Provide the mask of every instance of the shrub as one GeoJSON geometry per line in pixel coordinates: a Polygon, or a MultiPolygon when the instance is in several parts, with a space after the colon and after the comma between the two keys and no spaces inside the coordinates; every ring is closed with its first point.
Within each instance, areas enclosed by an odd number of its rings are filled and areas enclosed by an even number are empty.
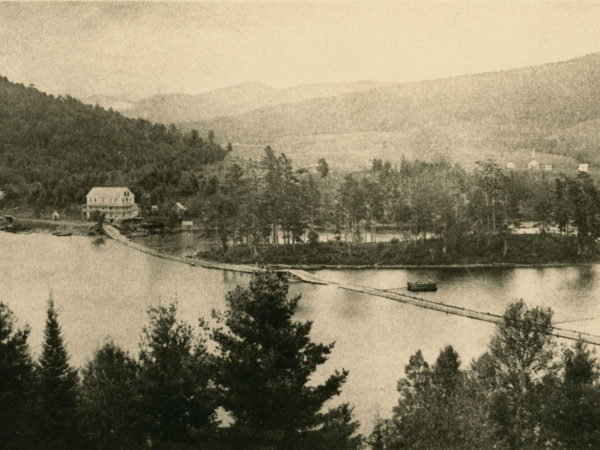
{"type": "Polygon", "coordinates": [[[308,231],[307,236],[309,243],[313,245],[319,242],[319,233],[312,229],[308,231]]]}

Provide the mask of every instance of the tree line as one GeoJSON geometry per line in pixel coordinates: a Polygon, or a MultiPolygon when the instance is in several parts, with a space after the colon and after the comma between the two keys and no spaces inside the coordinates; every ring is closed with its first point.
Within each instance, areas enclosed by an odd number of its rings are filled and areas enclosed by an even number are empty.
{"type": "Polygon", "coordinates": [[[139,355],[136,359],[112,342],[100,347],[79,372],[70,365],[53,301],[49,300],[43,346],[39,357],[35,362],[27,345],[29,327],[17,328],[14,315],[5,304],[0,303],[0,448],[13,449],[31,448],[62,449],[204,448],[343,449],[358,448],[362,441],[351,407],[346,403],[323,410],[323,403],[339,394],[348,374],[346,370],[336,371],[320,385],[308,384],[309,379],[318,366],[326,361],[334,345],[314,343],[309,338],[312,323],[294,321],[293,316],[300,297],[289,297],[287,279],[274,273],[256,275],[247,288],[238,287],[226,295],[227,311],[213,313],[217,325],[211,330],[202,318],[195,327],[177,319],[177,305],[151,307],[148,311],[148,323],[142,331],[139,355]],[[231,424],[224,427],[216,411],[220,407],[229,412],[231,424]]]}
{"type": "Polygon", "coordinates": [[[371,170],[337,175],[330,171],[326,161],[321,159],[314,174],[304,169],[295,169],[285,154],[278,155],[268,146],[259,166],[243,168],[233,163],[221,176],[213,175],[205,178],[198,188],[198,194],[189,199],[189,216],[201,218],[207,232],[220,239],[224,252],[232,244],[250,246],[256,254],[256,246],[269,243],[294,245],[318,241],[318,229],[331,228],[337,239],[346,243],[350,253],[353,245],[376,240],[378,227],[392,228],[404,232],[406,240],[424,240],[431,237],[441,241],[443,252],[459,249],[472,242],[478,247],[488,247],[500,238],[503,242],[501,253],[507,256],[510,232],[524,221],[535,221],[543,233],[555,226],[566,236],[575,234],[578,253],[584,257],[594,253],[594,242],[600,231],[600,202],[595,182],[588,173],[579,173],[575,176],[551,175],[543,172],[504,170],[491,161],[481,162],[472,173],[445,161],[429,162],[403,160],[399,166],[373,159],[371,170]]]}

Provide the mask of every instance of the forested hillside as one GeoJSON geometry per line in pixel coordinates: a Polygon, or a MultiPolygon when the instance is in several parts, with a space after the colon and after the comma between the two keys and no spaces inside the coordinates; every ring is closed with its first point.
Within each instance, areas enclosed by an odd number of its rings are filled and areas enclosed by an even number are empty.
{"type": "Polygon", "coordinates": [[[4,192],[4,201],[10,204],[21,204],[26,202],[39,209],[46,205],[65,206],[82,202],[87,190],[95,185],[128,185],[140,194],[179,188],[183,180],[189,180],[201,166],[223,159],[228,150],[215,142],[212,132],[203,140],[194,129],[184,133],[173,126],[166,127],[143,120],[129,119],[114,111],[86,105],[70,97],[56,97],[40,92],[32,86],[28,87],[0,78],[0,191],[4,192]]]}

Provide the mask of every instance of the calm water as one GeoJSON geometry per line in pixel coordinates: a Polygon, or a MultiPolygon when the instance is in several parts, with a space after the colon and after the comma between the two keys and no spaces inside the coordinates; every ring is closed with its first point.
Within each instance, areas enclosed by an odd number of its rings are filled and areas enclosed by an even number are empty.
{"type": "MultiPolygon", "coordinates": [[[[87,237],[56,237],[45,234],[17,235],[0,233],[0,300],[10,305],[22,324],[26,322],[33,328],[29,342],[36,353],[42,341],[47,299],[51,292],[55,302],[72,363],[79,366],[108,338],[137,355],[140,331],[146,320],[145,310],[150,305],[178,300],[180,317],[193,324],[201,316],[209,318],[211,310],[224,308],[224,294],[236,285],[248,283],[249,276],[193,267],[152,257],[110,241],[98,247],[87,237]]],[[[342,399],[351,402],[365,430],[369,430],[372,419],[377,412],[386,417],[397,400],[396,384],[410,355],[420,348],[429,361],[434,360],[440,348],[450,343],[456,348],[465,364],[484,350],[494,329],[490,324],[422,309],[388,300],[326,287],[298,284],[292,284],[291,292],[303,294],[298,313],[298,319],[314,321],[312,338],[322,342],[336,342],[331,358],[314,376],[315,383],[339,367],[350,370],[349,380],[343,388],[342,399]]],[[[595,318],[590,320],[567,323],[563,327],[600,334],[600,266],[548,269],[533,269],[413,271],[401,270],[322,271],[317,274],[327,279],[384,288],[405,287],[407,279],[438,279],[439,291],[422,295],[454,304],[499,314],[510,301],[523,297],[528,303],[553,307],[557,321],[595,318]]]]}

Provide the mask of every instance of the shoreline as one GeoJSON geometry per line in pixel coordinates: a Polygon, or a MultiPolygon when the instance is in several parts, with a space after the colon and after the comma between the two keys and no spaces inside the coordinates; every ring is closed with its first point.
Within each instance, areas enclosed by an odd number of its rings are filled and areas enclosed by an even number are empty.
{"type": "MultiPolygon", "coordinates": [[[[488,263],[435,264],[360,264],[356,265],[344,264],[290,264],[266,263],[262,265],[224,262],[216,260],[199,258],[195,256],[181,256],[155,249],[149,246],[135,241],[115,230],[119,237],[107,231],[107,236],[113,239],[139,251],[161,258],[190,265],[221,270],[227,270],[248,273],[266,269],[279,270],[303,270],[307,271],[330,270],[408,270],[479,269],[526,268],[534,269],[591,266],[599,263],[590,261],[576,262],[519,263],[506,262],[488,263]]],[[[21,223],[30,227],[27,231],[32,232],[48,232],[52,230],[62,229],[79,236],[89,236],[89,231],[93,224],[85,222],[63,221],[54,221],[41,219],[15,218],[15,223],[21,223]]],[[[105,225],[106,228],[114,229],[109,225],[105,225]]]]}
{"type": "Polygon", "coordinates": [[[555,263],[537,263],[533,264],[519,263],[476,263],[454,264],[443,264],[437,265],[433,264],[421,265],[414,265],[407,264],[393,265],[328,265],[324,264],[302,265],[266,264],[265,267],[276,269],[284,270],[288,269],[313,271],[318,270],[390,270],[429,269],[433,270],[438,269],[470,269],[515,268],[549,268],[570,267],[589,266],[599,264],[595,262],[563,263],[557,262],[555,263]]]}
{"type": "Polygon", "coordinates": [[[90,222],[64,221],[56,221],[44,219],[24,218],[15,217],[13,223],[18,226],[24,226],[24,229],[18,229],[15,231],[11,231],[8,229],[2,228],[3,231],[20,234],[35,232],[45,232],[58,231],[58,230],[71,233],[78,236],[88,236],[90,231],[95,226],[90,222]]]}
{"type": "Polygon", "coordinates": [[[180,259],[189,264],[196,262],[191,265],[201,265],[205,263],[225,266],[254,267],[258,270],[262,269],[285,270],[303,270],[307,271],[330,270],[407,270],[422,269],[426,270],[449,269],[484,269],[519,268],[531,268],[536,269],[549,268],[572,267],[591,266],[599,263],[594,261],[570,262],[520,263],[505,262],[491,263],[434,264],[360,264],[356,265],[340,264],[295,264],[265,263],[261,266],[244,263],[225,262],[214,259],[200,258],[196,256],[181,256],[153,248],[145,244],[142,244],[131,239],[126,236],[120,235],[136,247],[141,247],[145,248],[147,253],[173,260],[180,259]]]}

